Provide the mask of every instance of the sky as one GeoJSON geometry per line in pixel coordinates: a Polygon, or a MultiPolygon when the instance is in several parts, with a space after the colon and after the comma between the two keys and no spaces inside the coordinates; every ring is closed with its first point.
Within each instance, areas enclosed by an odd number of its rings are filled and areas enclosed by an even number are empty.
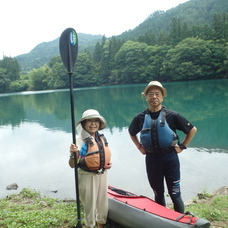
{"type": "Polygon", "coordinates": [[[142,0],[138,1],[130,0],[52,0],[2,0],[0,10],[0,60],[4,56],[13,57],[30,52],[34,48],[39,44],[43,42],[48,42],[60,37],[61,34],[66,28],[71,27],[75,29],[77,33],[95,34],[94,35],[100,34],[109,37],[117,35],[134,28],[144,21],[149,15],[158,10],[164,10],[164,11],[190,0],[142,0]]]}

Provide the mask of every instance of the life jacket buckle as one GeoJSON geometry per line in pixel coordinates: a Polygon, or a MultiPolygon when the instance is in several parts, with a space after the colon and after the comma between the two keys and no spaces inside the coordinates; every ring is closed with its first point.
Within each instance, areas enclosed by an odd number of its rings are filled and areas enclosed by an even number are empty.
{"type": "Polygon", "coordinates": [[[96,170],[96,172],[99,176],[100,175],[104,173],[104,168],[100,168],[102,169],[96,170]]]}

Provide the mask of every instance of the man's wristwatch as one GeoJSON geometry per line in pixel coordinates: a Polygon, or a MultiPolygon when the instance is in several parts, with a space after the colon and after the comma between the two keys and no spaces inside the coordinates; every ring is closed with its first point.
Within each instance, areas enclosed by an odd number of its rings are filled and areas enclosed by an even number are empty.
{"type": "Polygon", "coordinates": [[[187,148],[183,143],[179,143],[179,147],[182,149],[187,149],[187,148]]]}

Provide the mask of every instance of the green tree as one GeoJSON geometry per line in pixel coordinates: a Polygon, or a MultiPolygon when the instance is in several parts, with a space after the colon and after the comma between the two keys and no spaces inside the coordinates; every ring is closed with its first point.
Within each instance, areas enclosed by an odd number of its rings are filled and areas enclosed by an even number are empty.
{"type": "Polygon", "coordinates": [[[145,35],[140,35],[138,39],[139,42],[143,42],[149,45],[153,45],[152,46],[157,44],[156,36],[155,35],[153,31],[151,30],[149,30],[149,31],[144,34],[145,35]]]}
{"type": "Polygon", "coordinates": [[[13,58],[4,56],[2,61],[1,59],[0,62],[0,67],[4,68],[5,70],[6,68],[6,72],[5,73],[8,78],[10,81],[14,81],[20,79],[20,67],[18,62],[16,58],[13,58]]]}
{"type": "Polygon", "coordinates": [[[168,51],[166,58],[164,61],[164,68],[162,72],[163,75],[169,75],[171,80],[186,80],[205,79],[209,79],[217,77],[220,77],[219,69],[221,68],[221,63],[225,60],[225,55],[224,46],[217,44],[215,44],[211,41],[206,41],[201,39],[191,38],[187,38],[181,42],[173,48],[168,51]]]}
{"type": "Polygon", "coordinates": [[[144,43],[141,43],[133,41],[126,41],[122,46],[116,55],[115,61],[118,68],[118,74],[116,74],[119,78],[117,81],[121,84],[129,84],[146,82],[147,80],[146,69],[147,65],[148,49],[148,45],[144,43]]]}
{"type": "Polygon", "coordinates": [[[95,48],[93,54],[93,61],[95,64],[100,62],[101,61],[102,53],[102,47],[100,43],[101,42],[97,42],[95,46],[95,48]]]}
{"type": "Polygon", "coordinates": [[[221,73],[221,78],[228,78],[228,44],[227,42],[224,49],[225,51],[225,56],[224,60],[221,65],[220,70],[219,68],[218,73],[221,73]]]}
{"type": "Polygon", "coordinates": [[[109,78],[111,74],[111,70],[113,65],[111,57],[110,48],[110,40],[105,40],[105,41],[102,46],[103,46],[103,50],[102,53],[101,62],[100,67],[101,65],[100,71],[100,75],[98,79],[98,84],[101,85],[107,85],[109,81],[109,78]]]}
{"type": "Polygon", "coordinates": [[[190,37],[190,31],[188,26],[187,23],[183,23],[181,33],[181,40],[185,40],[183,39],[190,37]]]}
{"type": "Polygon", "coordinates": [[[12,82],[11,81],[9,88],[9,92],[14,92],[27,91],[29,87],[29,82],[26,80],[17,80],[12,82]]]}
{"type": "Polygon", "coordinates": [[[145,68],[146,75],[147,75],[152,79],[150,80],[155,79],[160,81],[164,81],[166,78],[161,73],[164,67],[164,63],[163,62],[166,57],[168,50],[169,52],[170,46],[164,45],[161,46],[157,45],[155,46],[149,46],[147,50],[146,63],[146,70],[145,68]]]}
{"type": "Polygon", "coordinates": [[[35,90],[45,90],[51,88],[48,85],[48,77],[50,77],[51,72],[50,68],[46,65],[44,65],[44,66],[38,69],[36,69],[32,70],[29,74],[30,82],[30,88],[28,89],[35,90]]]}
{"type": "Polygon", "coordinates": [[[58,60],[52,67],[48,77],[47,79],[48,83],[48,86],[53,89],[56,89],[69,88],[69,79],[67,71],[64,66],[62,62],[58,62],[58,60]]]}
{"type": "Polygon", "coordinates": [[[7,77],[6,72],[7,70],[4,68],[0,67],[0,92],[3,93],[8,91],[10,83],[10,79],[7,77]]]}
{"type": "Polygon", "coordinates": [[[62,63],[62,61],[60,55],[56,56],[53,56],[48,63],[48,65],[51,69],[56,63],[62,63]]]}
{"type": "Polygon", "coordinates": [[[223,30],[222,28],[223,34],[223,38],[225,41],[226,43],[228,40],[228,14],[223,13],[222,15],[223,21],[223,30]]]}
{"type": "Polygon", "coordinates": [[[223,27],[222,22],[221,15],[219,14],[215,14],[213,18],[213,39],[216,40],[221,40],[222,38],[222,32],[223,34],[222,27],[223,27]]]}
{"type": "Polygon", "coordinates": [[[182,35],[181,24],[180,19],[174,18],[172,20],[171,27],[171,31],[169,37],[169,43],[172,45],[176,45],[178,43],[182,40],[182,35]]]}
{"type": "Polygon", "coordinates": [[[93,86],[97,85],[97,83],[94,76],[94,66],[92,60],[92,58],[89,52],[84,52],[86,53],[79,54],[78,57],[75,67],[73,78],[75,88],[76,87],[93,86]]]}
{"type": "Polygon", "coordinates": [[[67,71],[64,66],[63,64],[60,56],[53,56],[48,63],[49,68],[50,66],[50,71],[47,77],[47,83],[48,87],[54,89],[65,88],[69,88],[69,79],[67,71]]]}
{"type": "Polygon", "coordinates": [[[228,41],[228,14],[224,13],[222,14],[215,14],[213,18],[212,29],[212,35],[213,33],[212,39],[217,41],[218,42],[223,43],[227,41],[228,41]]]}
{"type": "Polygon", "coordinates": [[[109,45],[109,51],[110,53],[111,65],[113,69],[115,65],[114,66],[114,61],[116,53],[117,53],[124,42],[120,40],[119,40],[114,36],[112,37],[111,37],[109,45]]]}
{"type": "Polygon", "coordinates": [[[158,39],[158,45],[166,45],[167,43],[167,36],[165,32],[160,32],[158,39]]]}

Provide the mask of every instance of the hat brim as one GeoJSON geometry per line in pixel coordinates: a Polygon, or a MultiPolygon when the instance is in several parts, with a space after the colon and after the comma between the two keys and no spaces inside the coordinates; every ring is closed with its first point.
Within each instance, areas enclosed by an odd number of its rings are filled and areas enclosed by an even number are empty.
{"type": "Polygon", "coordinates": [[[161,89],[162,92],[164,97],[168,96],[167,95],[167,92],[165,88],[163,87],[161,87],[157,85],[148,85],[144,90],[142,93],[145,97],[147,92],[151,87],[159,87],[157,88],[161,89]]]}
{"type": "Polygon", "coordinates": [[[77,126],[83,121],[87,119],[91,119],[98,118],[100,121],[100,125],[99,130],[100,130],[104,129],[106,125],[106,121],[104,117],[100,115],[89,115],[91,116],[87,116],[82,118],[78,121],[77,120],[76,126],[77,126]]]}

